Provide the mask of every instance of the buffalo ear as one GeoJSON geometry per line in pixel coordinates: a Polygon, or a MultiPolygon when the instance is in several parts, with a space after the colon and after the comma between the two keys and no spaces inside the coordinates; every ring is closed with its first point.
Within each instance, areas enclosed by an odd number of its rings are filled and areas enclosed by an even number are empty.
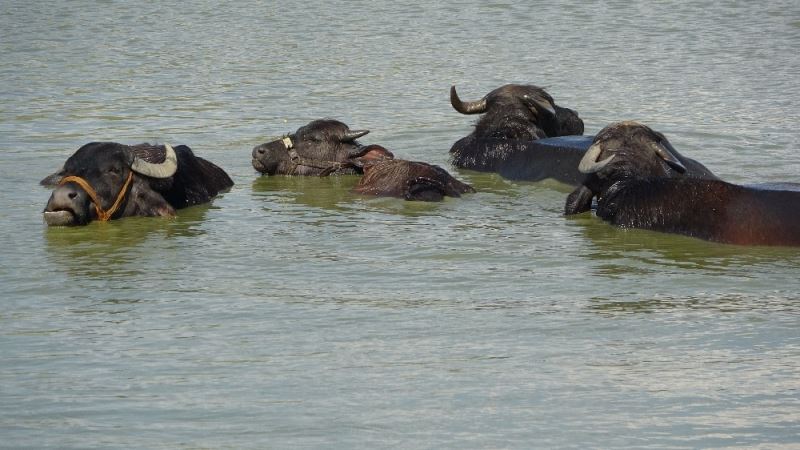
{"type": "Polygon", "coordinates": [[[676,151],[667,140],[660,140],[654,147],[656,154],[671,167],[678,172],[682,174],[687,171],[686,167],[681,162],[675,155],[676,151]]]}
{"type": "Polygon", "coordinates": [[[348,157],[352,163],[358,167],[362,167],[369,162],[394,159],[394,154],[382,146],[373,144],[371,145],[360,147],[350,154],[348,157]]]}
{"type": "Polygon", "coordinates": [[[59,182],[66,174],[63,167],[51,175],[50,175],[41,180],[39,184],[48,188],[55,187],[59,182]]]}

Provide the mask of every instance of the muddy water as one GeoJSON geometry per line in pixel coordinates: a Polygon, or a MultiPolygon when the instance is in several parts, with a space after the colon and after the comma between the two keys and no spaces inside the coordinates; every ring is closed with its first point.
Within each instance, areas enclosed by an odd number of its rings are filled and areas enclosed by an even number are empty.
{"type": "Polygon", "coordinates": [[[790,447],[799,445],[800,254],[794,249],[736,247],[649,232],[614,229],[588,214],[566,219],[560,213],[569,188],[552,182],[520,183],[448,167],[449,145],[469,131],[474,119],[454,112],[448,104],[448,87],[456,83],[463,98],[473,99],[508,81],[545,85],[559,104],[579,110],[591,134],[613,121],[635,118],[665,133],[682,153],[700,160],[725,179],[740,183],[798,181],[800,8],[796,2],[750,3],[665,2],[638,6],[629,2],[471,3],[444,5],[409,2],[186,3],[106,2],[33,3],[11,1],[0,15],[0,216],[2,256],[0,267],[0,446],[43,448],[459,448],[604,447],[625,448],[790,447]],[[83,144],[95,140],[184,144],[228,170],[237,185],[210,205],[183,210],[175,220],[136,218],[78,228],[45,228],[40,213],[50,193],[36,184],[83,144]],[[351,195],[355,179],[260,178],[249,165],[250,148],[318,117],[332,117],[373,131],[361,141],[381,143],[400,156],[441,164],[480,192],[434,205],[351,195]]]}

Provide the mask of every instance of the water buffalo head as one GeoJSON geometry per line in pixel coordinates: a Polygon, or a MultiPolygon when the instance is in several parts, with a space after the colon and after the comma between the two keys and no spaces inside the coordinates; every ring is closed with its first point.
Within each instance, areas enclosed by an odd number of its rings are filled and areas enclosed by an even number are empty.
{"type": "Polygon", "coordinates": [[[476,124],[475,133],[476,138],[492,138],[530,140],[566,135],[579,135],[583,133],[583,122],[573,110],[557,106],[551,96],[542,88],[532,85],[507,84],[492,91],[481,99],[476,101],[462,101],[457,94],[455,86],[451,86],[450,97],[452,108],[463,114],[484,114],[476,124]]]}
{"type": "Polygon", "coordinates": [[[93,220],[104,221],[119,217],[135,215],[171,215],[175,211],[163,198],[151,189],[157,185],[170,185],[178,166],[178,160],[174,149],[170,145],[154,146],[146,144],[131,146],[108,142],[95,142],[83,146],[67,159],[63,167],[58,173],[45,178],[42,183],[52,182],[56,177],[60,178],[44,210],[44,220],[49,225],[84,225],[93,220]]]}
{"type": "Polygon", "coordinates": [[[282,138],[256,146],[252,151],[252,164],[255,169],[264,174],[271,175],[327,175],[331,173],[354,173],[351,167],[350,160],[361,146],[356,140],[370,132],[366,130],[350,130],[348,126],[340,121],[329,119],[322,119],[313,121],[282,138]]]}
{"type": "Polygon", "coordinates": [[[686,173],[687,169],[679,159],[677,152],[664,135],[640,123],[632,121],[625,121],[609,125],[599,132],[579,164],[579,172],[601,179],[663,177],[686,173]]]}
{"type": "Polygon", "coordinates": [[[644,178],[657,178],[687,176],[701,178],[715,178],[702,164],[681,155],[674,148],[663,134],[635,121],[625,121],[609,125],[600,131],[578,165],[578,170],[585,175],[584,182],[569,196],[565,210],[567,214],[589,211],[593,197],[599,195],[615,183],[625,179],[644,178]]]}

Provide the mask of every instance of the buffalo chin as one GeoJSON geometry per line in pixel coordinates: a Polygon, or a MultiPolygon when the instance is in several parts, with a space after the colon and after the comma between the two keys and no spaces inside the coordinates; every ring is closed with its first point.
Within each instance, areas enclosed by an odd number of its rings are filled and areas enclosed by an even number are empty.
{"type": "Polygon", "coordinates": [[[46,211],[42,214],[45,222],[48,226],[64,226],[75,225],[77,222],[75,215],[71,212],[66,210],[62,210],[58,211],[46,211]]]}
{"type": "Polygon", "coordinates": [[[251,162],[252,166],[259,172],[263,174],[267,174],[267,170],[265,165],[260,161],[259,160],[254,158],[251,162]]]}

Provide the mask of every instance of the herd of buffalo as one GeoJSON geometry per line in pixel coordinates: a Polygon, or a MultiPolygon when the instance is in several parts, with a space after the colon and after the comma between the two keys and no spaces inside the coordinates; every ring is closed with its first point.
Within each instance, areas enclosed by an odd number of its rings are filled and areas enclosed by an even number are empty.
{"type": "MultiPolygon", "coordinates": [[[[508,84],[494,90],[478,101],[462,101],[453,86],[450,93],[452,107],[461,114],[481,114],[472,133],[456,141],[450,150],[452,164],[458,168],[495,173],[512,180],[538,181],[550,178],[576,187],[565,201],[565,215],[578,214],[594,209],[597,216],[617,226],[681,234],[717,242],[745,245],[800,245],[800,189],[792,183],[746,186],[723,182],[701,163],[680,154],[661,133],[632,120],[611,124],[594,136],[583,136],[584,124],[575,111],[559,106],[545,90],[537,86],[508,84]]],[[[42,185],[55,187],[43,213],[47,225],[84,225],[93,220],[108,220],[131,216],[173,216],[177,209],[207,202],[234,183],[220,167],[195,155],[187,145],[126,145],[109,142],[95,142],[84,145],[68,158],[60,170],[41,181],[42,185]]],[[[392,152],[378,144],[364,145],[357,140],[367,134],[368,130],[353,130],[338,120],[324,119],[311,122],[282,138],[256,146],[252,151],[252,165],[261,174],[304,176],[355,175],[361,177],[354,191],[366,195],[399,197],[407,200],[436,201],[476,191],[436,165],[396,158],[392,152]]]]}

